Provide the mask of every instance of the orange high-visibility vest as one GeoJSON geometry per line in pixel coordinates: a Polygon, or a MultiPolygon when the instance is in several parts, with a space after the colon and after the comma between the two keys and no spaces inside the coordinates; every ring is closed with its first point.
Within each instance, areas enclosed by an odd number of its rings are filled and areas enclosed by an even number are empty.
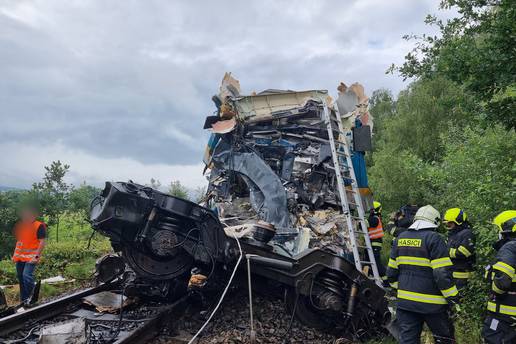
{"type": "Polygon", "coordinates": [[[380,217],[378,217],[378,225],[375,227],[369,227],[368,230],[369,235],[370,239],[379,239],[383,237],[384,235],[383,227],[382,222],[380,217]]]}
{"type": "Polygon", "coordinates": [[[37,257],[37,252],[40,242],[40,241],[37,237],[37,233],[39,228],[43,223],[39,221],[35,221],[30,223],[19,222],[15,228],[15,233],[17,241],[13,257],[14,262],[28,262],[37,257]]]}

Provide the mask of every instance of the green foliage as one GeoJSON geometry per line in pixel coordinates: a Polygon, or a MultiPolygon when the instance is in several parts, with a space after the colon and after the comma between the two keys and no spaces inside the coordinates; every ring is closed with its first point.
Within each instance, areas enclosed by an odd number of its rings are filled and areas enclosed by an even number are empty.
{"type": "Polygon", "coordinates": [[[516,136],[514,130],[508,131],[497,125],[486,129],[477,127],[449,127],[448,132],[442,134],[437,141],[443,148],[438,161],[426,162],[411,152],[409,144],[406,149],[392,148],[393,143],[385,144],[374,153],[374,165],[370,170],[370,176],[373,189],[386,208],[393,210],[406,203],[432,203],[443,210],[447,207],[457,206],[466,209],[473,221],[485,223],[503,209],[512,207],[516,194],[516,136]]]}
{"type": "Polygon", "coordinates": [[[48,218],[48,224],[52,225],[56,223],[56,229],[55,233],[57,242],[59,239],[59,223],[61,214],[66,210],[69,204],[68,199],[69,193],[72,187],[63,180],[69,170],[70,166],[59,161],[53,161],[50,166],[45,166],[46,171],[44,176],[42,182],[34,183],[31,192],[34,198],[38,200],[43,212],[48,218]]]}
{"type": "MultiPolygon", "coordinates": [[[[453,125],[462,127],[477,121],[473,115],[477,109],[474,99],[466,94],[455,84],[443,78],[438,78],[431,80],[423,80],[412,83],[406,90],[401,92],[395,105],[395,112],[377,125],[377,130],[382,134],[377,146],[381,146],[385,143],[395,151],[408,150],[425,161],[439,160],[443,150],[443,146],[440,142],[440,135],[448,131],[449,127],[453,125]]],[[[392,100],[386,99],[387,106],[391,106],[392,100]]]]}
{"type": "Polygon", "coordinates": [[[185,199],[189,199],[188,190],[185,186],[184,186],[178,181],[172,181],[170,184],[168,192],[170,195],[185,199]]]}
{"type": "Polygon", "coordinates": [[[433,176],[433,184],[442,185],[442,190],[436,201],[446,204],[454,201],[459,206],[465,207],[482,219],[490,219],[498,213],[500,208],[504,209],[514,206],[514,200],[516,196],[516,136],[514,130],[507,131],[498,126],[486,129],[478,128],[453,128],[441,138],[445,148],[444,158],[433,176]]]}
{"type": "Polygon", "coordinates": [[[424,162],[414,154],[405,150],[394,149],[390,146],[376,150],[373,157],[374,166],[369,169],[370,184],[375,194],[375,198],[381,200],[384,208],[390,211],[397,209],[402,205],[407,204],[423,204],[427,198],[427,191],[431,189],[431,185],[427,185],[429,170],[429,164],[424,162]]]}
{"type": "Polygon", "coordinates": [[[40,299],[44,298],[53,297],[57,296],[63,293],[63,287],[59,287],[58,285],[41,284],[40,295],[40,299]]]}
{"type": "MultiPolygon", "coordinates": [[[[65,266],[63,275],[74,279],[85,280],[90,279],[95,269],[95,263],[99,256],[93,255],[95,256],[89,256],[84,258],[77,262],[71,263],[65,266]]],[[[101,256],[109,251],[109,250],[102,252],[101,256]]]]}
{"type": "MultiPolygon", "coordinates": [[[[463,298],[463,308],[456,321],[457,334],[460,342],[478,342],[480,337],[480,326],[488,292],[488,288],[482,278],[483,267],[491,261],[493,254],[492,244],[496,239],[497,232],[490,223],[497,213],[513,207],[516,196],[516,132],[497,125],[483,127],[478,120],[469,121],[469,109],[474,109],[471,99],[452,83],[441,78],[433,80],[420,80],[403,92],[396,103],[395,113],[386,117],[382,124],[382,134],[372,158],[373,165],[369,170],[370,183],[377,199],[381,200],[387,212],[409,203],[432,204],[443,213],[446,208],[457,207],[464,208],[473,224],[477,243],[477,271],[463,298]],[[430,96],[439,84],[445,86],[447,90],[430,96]]],[[[389,104],[393,101],[386,99],[389,104]]]]}
{"type": "MultiPolygon", "coordinates": [[[[83,279],[91,276],[94,270],[96,259],[109,252],[111,249],[108,239],[101,237],[92,242],[90,248],[87,248],[87,240],[69,237],[63,237],[60,242],[50,241],[44,250],[42,256],[42,260],[36,271],[36,275],[38,279],[42,279],[59,275],[69,278],[76,278],[83,279]]],[[[0,284],[13,284],[17,283],[16,277],[15,264],[10,259],[0,260],[0,284]]]]}
{"type": "Polygon", "coordinates": [[[14,226],[18,218],[17,211],[24,197],[25,193],[20,191],[7,191],[5,192],[0,192],[0,259],[8,256],[12,254],[13,248],[15,243],[15,239],[12,232],[14,226]]]}
{"type": "MultiPolygon", "coordinates": [[[[80,286],[80,282],[73,283],[59,284],[52,285],[46,284],[42,284],[39,295],[39,300],[42,301],[46,299],[58,296],[71,289],[76,288],[80,286]]],[[[4,291],[7,301],[7,303],[11,305],[15,305],[19,303],[19,293],[18,288],[16,285],[14,288],[10,288],[4,289],[4,291]]]]}
{"type": "Polygon", "coordinates": [[[485,313],[485,309],[490,292],[488,284],[483,280],[483,267],[479,264],[476,272],[473,277],[469,279],[468,286],[463,290],[461,290],[461,309],[454,319],[454,324],[456,329],[457,343],[479,343],[481,336],[481,324],[485,313]]]}
{"type": "Polygon", "coordinates": [[[87,247],[92,230],[86,220],[89,210],[91,200],[99,193],[98,189],[84,183],[77,188],[64,182],[64,178],[69,170],[69,166],[58,161],[46,167],[46,171],[42,181],[34,184],[30,191],[12,191],[0,192],[0,284],[11,284],[16,283],[15,264],[10,260],[14,247],[15,240],[12,234],[13,227],[18,219],[17,212],[20,207],[37,202],[40,206],[44,219],[48,224],[48,232],[57,234],[60,226],[61,233],[59,242],[51,236],[46,240],[47,244],[42,255],[42,260],[38,267],[36,274],[40,279],[61,275],[70,278],[85,278],[91,275],[97,258],[111,250],[109,242],[105,237],[96,236],[91,243],[91,247],[87,247]]]}
{"type": "Polygon", "coordinates": [[[69,203],[68,208],[71,212],[82,213],[86,219],[89,215],[90,205],[92,200],[100,193],[100,189],[90,185],[83,183],[77,188],[73,188],[70,192],[68,196],[68,201],[69,203]]]}
{"type": "Polygon", "coordinates": [[[373,339],[369,340],[364,344],[396,344],[397,342],[395,339],[389,336],[387,337],[384,336],[384,337],[377,339],[373,339]]]}
{"type": "Polygon", "coordinates": [[[393,66],[391,70],[397,69],[405,78],[412,77],[433,78],[440,75],[463,86],[467,91],[472,93],[482,101],[482,105],[489,118],[503,123],[509,128],[516,128],[516,119],[514,112],[516,105],[516,95],[508,90],[516,86],[516,51],[515,47],[516,27],[516,7],[513,0],[442,0],[440,8],[447,9],[452,8],[458,11],[458,16],[445,22],[433,16],[428,16],[426,22],[439,28],[440,36],[408,36],[404,38],[417,40],[414,50],[405,57],[405,62],[399,69],[393,66]]]}
{"type": "Polygon", "coordinates": [[[5,260],[0,260],[0,285],[4,285],[17,283],[16,271],[14,262],[12,260],[8,259],[3,259],[5,260]]]}
{"type": "Polygon", "coordinates": [[[406,56],[405,63],[397,69],[404,78],[415,77],[416,81],[400,94],[396,103],[382,91],[372,98],[370,110],[375,120],[375,149],[370,160],[369,178],[376,198],[381,200],[387,212],[409,203],[432,204],[442,212],[451,206],[464,208],[474,225],[477,251],[477,271],[464,293],[461,312],[455,320],[458,343],[479,342],[481,323],[489,290],[482,276],[483,267],[493,258],[492,244],[496,239],[496,231],[490,223],[493,217],[501,211],[513,208],[516,194],[516,135],[514,129],[516,125],[516,59],[514,39],[516,35],[516,8],[510,0],[487,1],[477,0],[442,0],[441,7],[458,9],[458,16],[445,22],[428,15],[426,22],[439,28],[442,34],[438,37],[408,36],[404,38],[417,40],[414,50],[406,56]],[[493,120],[503,123],[504,127],[494,124],[493,120]]]}
{"type": "Polygon", "coordinates": [[[369,113],[373,116],[374,120],[374,131],[373,142],[375,143],[381,140],[385,120],[390,118],[395,115],[396,108],[396,104],[394,98],[392,94],[389,90],[385,89],[380,89],[374,91],[369,101],[369,113]]]}

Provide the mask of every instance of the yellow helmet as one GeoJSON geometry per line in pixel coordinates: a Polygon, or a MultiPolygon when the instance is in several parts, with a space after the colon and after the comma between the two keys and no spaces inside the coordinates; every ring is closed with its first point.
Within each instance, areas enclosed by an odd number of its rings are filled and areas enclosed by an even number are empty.
{"type": "Polygon", "coordinates": [[[495,224],[501,231],[502,232],[516,232],[516,210],[508,210],[503,212],[496,216],[493,220],[493,224],[495,224]]]}
{"type": "Polygon", "coordinates": [[[374,201],[373,204],[374,211],[377,213],[381,213],[382,209],[382,206],[380,202],[376,201],[374,201]]]}
{"type": "Polygon", "coordinates": [[[458,225],[460,225],[464,223],[467,219],[467,215],[462,209],[458,208],[451,208],[447,210],[446,211],[443,218],[443,222],[453,222],[458,225]]]}

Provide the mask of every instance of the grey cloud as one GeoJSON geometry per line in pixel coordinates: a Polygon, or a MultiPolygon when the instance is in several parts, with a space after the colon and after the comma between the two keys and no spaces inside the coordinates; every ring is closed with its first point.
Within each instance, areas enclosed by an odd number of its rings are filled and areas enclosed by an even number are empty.
{"type": "Polygon", "coordinates": [[[364,83],[369,93],[380,87],[388,87],[396,91],[404,85],[399,78],[383,75],[389,63],[400,61],[409,47],[400,39],[404,33],[427,31],[422,22],[427,13],[436,11],[436,1],[393,1],[383,2],[368,0],[347,2],[337,1],[212,1],[204,2],[182,1],[89,1],[85,2],[40,0],[0,2],[0,145],[10,142],[30,142],[35,145],[49,146],[56,142],[100,158],[128,158],[142,163],[195,164],[201,160],[207,134],[201,130],[204,118],[214,110],[209,97],[215,94],[224,71],[232,71],[246,91],[274,88],[308,89],[319,88],[334,90],[339,81],[364,83]]]}

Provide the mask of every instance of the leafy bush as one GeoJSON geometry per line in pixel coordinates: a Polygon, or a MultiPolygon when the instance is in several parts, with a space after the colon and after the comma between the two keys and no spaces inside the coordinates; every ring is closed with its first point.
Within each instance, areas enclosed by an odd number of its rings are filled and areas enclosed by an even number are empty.
{"type": "Polygon", "coordinates": [[[12,253],[12,248],[14,247],[15,239],[12,233],[13,228],[17,220],[17,210],[27,197],[27,192],[14,190],[12,191],[8,191],[0,192],[0,259],[10,256],[12,253]]]}
{"type": "Polygon", "coordinates": [[[369,175],[372,188],[374,191],[377,199],[381,201],[385,209],[393,210],[404,204],[411,203],[423,203],[427,198],[428,192],[431,187],[427,185],[430,171],[430,166],[411,152],[403,150],[399,151],[387,147],[374,153],[374,163],[373,167],[369,169],[369,175]]]}
{"type": "MultiPolygon", "coordinates": [[[[376,198],[382,202],[386,213],[394,210],[405,204],[414,203],[422,205],[431,204],[443,213],[447,208],[458,207],[464,208],[473,224],[477,245],[477,270],[464,294],[461,313],[456,318],[456,331],[459,342],[478,342],[480,337],[481,320],[485,313],[486,301],[489,294],[489,288],[483,280],[483,267],[491,261],[494,253],[491,245],[496,241],[497,231],[490,223],[495,215],[501,211],[513,208],[516,195],[516,136],[515,132],[493,124],[482,126],[474,121],[469,125],[465,125],[463,120],[471,116],[461,113],[459,117],[449,116],[445,119],[435,119],[430,110],[438,108],[428,102],[411,99],[424,97],[425,83],[438,81],[419,81],[415,87],[420,88],[418,92],[408,92],[402,95],[396,104],[396,112],[384,119],[381,137],[378,141],[372,159],[372,166],[369,170],[370,182],[376,198]]],[[[443,93],[433,100],[439,105],[441,97],[449,98],[449,94],[443,93]]],[[[449,104],[452,110],[456,105],[449,104]]]]}
{"type": "Polygon", "coordinates": [[[387,96],[372,99],[376,102],[371,106],[371,112],[374,118],[381,118],[374,132],[379,132],[380,136],[375,139],[375,146],[382,148],[389,147],[395,155],[403,151],[409,151],[417,157],[427,162],[438,161],[445,147],[440,139],[440,135],[447,132],[450,126],[464,127],[478,120],[476,114],[478,107],[473,98],[452,82],[442,78],[437,78],[430,80],[422,80],[414,82],[405,90],[400,93],[395,104],[395,111],[392,112],[393,101],[387,96]],[[383,101],[387,105],[382,105],[383,101]]]}
{"type": "Polygon", "coordinates": [[[49,244],[45,250],[43,256],[42,261],[38,269],[38,277],[44,278],[62,274],[67,277],[74,278],[83,278],[87,275],[93,273],[94,264],[95,260],[106,253],[110,251],[109,242],[104,238],[96,242],[87,250],[87,242],[81,241],[77,242],[69,241],[49,244]],[[79,275],[73,275],[74,271],[79,275]]]}
{"type": "Polygon", "coordinates": [[[441,189],[435,202],[445,205],[454,203],[470,211],[474,218],[483,222],[489,221],[500,211],[514,206],[514,200],[516,196],[516,136],[514,130],[508,131],[499,126],[486,129],[468,127],[462,130],[455,127],[442,137],[445,150],[442,161],[435,170],[432,177],[432,183],[441,189]]]}
{"type": "Polygon", "coordinates": [[[0,260],[0,285],[4,285],[17,283],[17,281],[15,265],[11,260],[0,260]]]}
{"type": "MultiPolygon", "coordinates": [[[[38,279],[42,279],[58,275],[62,275],[69,278],[79,278],[81,279],[89,277],[93,272],[96,259],[110,251],[109,241],[104,237],[92,242],[91,248],[87,249],[87,241],[50,242],[43,252],[42,259],[36,271],[36,275],[38,279]]],[[[14,263],[9,260],[2,260],[0,263],[0,284],[13,284],[17,283],[14,263]]]]}

